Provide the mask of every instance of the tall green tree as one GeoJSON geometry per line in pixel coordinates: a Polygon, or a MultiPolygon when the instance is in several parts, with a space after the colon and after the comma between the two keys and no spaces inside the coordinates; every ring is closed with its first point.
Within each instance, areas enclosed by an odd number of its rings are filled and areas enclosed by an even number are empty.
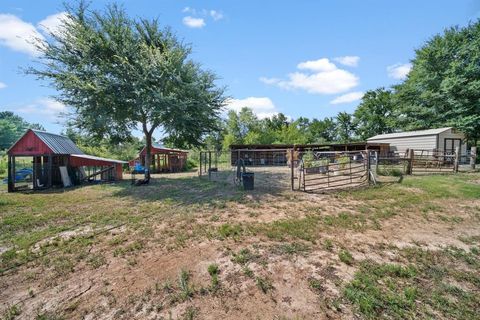
{"type": "Polygon", "coordinates": [[[314,119],[310,122],[308,129],[309,143],[322,143],[331,142],[335,141],[336,137],[336,125],[334,119],[327,117],[322,120],[314,119]]]}
{"type": "Polygon", "coordinates": [[[367,91],[364,95],[361,102],[354,112],[354,122],[356,134],[360,139],[365,140],[375,135],[394,132],[396,118],[394,114],[395,105],[393,101],[393,96],[392,91],[384,88],[380,88],[367,91]]]}
{"type": "Polygon", "coordinates": [[[19,116],[9,111],[0,112],[0,150],[8,149],[24,134],[27,129],[32,128],[30,129],[44,130],[43,126],[39,124],[35,123],[29,123],[19,116]]]}
{"type": "MultiPolygon", "coordinates": [[[[72,119],[75,126],[97,137],[106,137],[113,141],[125,141],[131,137],[131,132],[139,126],[144,135],[146,143],[146,168],[150,168],[150,151],[154,132],[160,129],[170,142],[180,147],[198,145],[204,136],[216,130],[220,111],[225,102],[224,89],[215,85],[216,76],[212,72],[203,70],[200,66],[189,58],[191,49],[176,38],[170,29],[160,27],[159,20],[133,19],[128,17],[124,10],[115,5],[108,6],[105,11],[91,11],[82,0],[77,7],[66,7],[67,17],[57,32],[37,47],[41,53],[40,66],[28,69],[28,73],[49,81],[59,93],[57,99],[73,109],[72,119]]],[[[149,179],[149,170],[146,170],[146,178],[149,179]]]]}
{"type": "Polygon", "coordinates": [[[413,67],[405,81],[396,87],[396,100],[399,106],[398,117],[401,126],[405,129],[422,129],[446,126],[453,126],[465,133],[467,137],[475,143],[480,139],[480,21],[463,28],[454,27],[447,29],[444,33],[435,36],[418,49],[412,63],[413,67]]]}
{"type": "Polygon", "coordinates": [[[352,139],[355,127],[353,121],[352,115],[346,112],[339,112],[336,118],[336,130],[339,142],[345,143],[350,142],[352,139]]]}

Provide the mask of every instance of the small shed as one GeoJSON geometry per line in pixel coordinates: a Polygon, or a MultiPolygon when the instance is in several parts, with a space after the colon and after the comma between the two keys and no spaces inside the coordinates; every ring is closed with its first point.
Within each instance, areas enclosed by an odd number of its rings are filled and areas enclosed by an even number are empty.
{"type": "MultiPolygon", "coordinates": [[[[173,148],[168,148],[160,144],[153,144],[151,150],[151,172],[154,173],[175,172],[179,172],[185,169],[188,153],[187,151],[173,148]]],[[[145,165],[146,147],[143,147],[139,154],[139,158],[136,159],[129,162],[129,164],[132,168],[134,166],[135,162],[139,162],[143,167],[145,165]]]]}
{"type": "Polygon", "coordinates": [[[465,135],[451,127],[446,127],[444,128],[430,129],[426,130],[410,131],[377,135],[368,139],[367,138],[368,143],[388,143],[390,146],[390,151],[403,153],[410,149],[426,151],[454,152],[456,147],[460,147],[460,153],[465,156],[467,149],[465,135]]]}
{"type": "Polygon", "coordinates": [[[61,135],[30,129],[7,151],[8,157],[8,191],[11,192],[22,189],[44,189],[52,187],[79,184],[84,181],[91,180],[113,181],[122,179],[122,165],[127,162],[87,155],[80,150],[70,138],[61,135]]]}

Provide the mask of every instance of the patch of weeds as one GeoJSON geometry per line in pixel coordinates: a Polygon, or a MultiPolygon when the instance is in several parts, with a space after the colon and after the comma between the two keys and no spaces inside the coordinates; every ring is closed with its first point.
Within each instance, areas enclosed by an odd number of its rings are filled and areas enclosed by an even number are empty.
{"type": "Polygon", "coordinates": [[[479,257],[473,253],[457,248],[451,247],[440,250],[425,250],[413,247],[398,250],[399,257],[412,264],[406,266],[395,264],[381,264],[370,261],[365,261],[360,264],[360,268],[356,273],[354,279],[344,288],[344,295],[366,318],[391,318],[396,319],[417,318],[474,319],[478,317],[478,305],[480,305],[480,297],[476,291],[480,284],[480,276],[478,276],[478,269],[480,265],[479,257]]]}
{"type": "Polygon", "coordinates": [[[188,306],[186,309],[186,310],[182,317],[183,320],[191,320],[195,319],[196,315],[198,314],[198,310],[194,307],[192,306],[188,306]]]}
{"type": "Polygon", "coordinates": [[[242,268],[244,274],[248,277],[253,279],[254,277],[254,273],[248,266],[244,266],[243,269],[242,268]]]}
{"type": "Polygon", "coordinates": [[[220,220],[220,216],[216,214],[215,214],[211,216],[210,221],[215,222],[219,221],[220,220]]]}
{"type": "Polygon", "coordinates": [[[348,250],[342,249],[338,254],[339,260],[348,265],[352,265],[354,261],[354,259],[350,252],[348,250]]]}
{"type": "Polygon", "coordinates": [[[235,238],[241,235],[244,229],[240,226],[242,225],[235,224],[237,225],[226,224],[222,224],[218,229],[218,233],[221,239],[225,239],[231,237],[235,238]]]}
{"type": "Polygon", "coordinates": [[[2,319],[7,320],[12,320],[14,319],[21,314],[21,310],[20,309],[17,305],[14,305],[9,307],[3,312],[2,317],[2,319]]]}
{"type": "Polygon", "coordinates": [[[269,293],[267,292],[271,290],[274,288],[271,280],[265,277],[262,277],[258,276],[255,278],[256,284],[261,290],[264,294],[269,293]]]}
{"type": "Polygon", "coordinates": [[[180,299],[183,301],[193,296],[194,292],[189,283],[190,276],[189,272],[185,270],[181,270],[180,274],[179,275],[178,283],[180,291],[180,299]]]}
{"type": "Polygon", "coordinates": [[[378,264],[368,261],[361,264],[360,271],[355,272],[355,278],[345,287],[344,292],[345,297],[356,306],[361,313],[369,318],[377,318],[385,316],[389,318],[414,318],[415,314],[415,300],[417,296],[417,291],[416,287],[404,284],[406,282],[401,280],[411,278],[416,274],[412,269],[400,265],[386,264],[378,264]]]}
{"type": "Polygon", "coordinates": [[[310,278],[308,281],[309,287],[314,291],[318,293],[320,293],[324,291],[324,288],[322,282],[319,280],[314,278],[310,278]]]}
{"type": "Polygon", "coordinates": [[[480,236],[461,236],[457,238],[459,239],[459,240],[466,244],[473,245],[471,244],[479,243],[480,245],[480,236]]]}
{"type": "Polygon", "coordinates": [[[53,267],[54,272],[59,276],[64,276],[74,271],[74,264],[70,258],[66,256],[60,256],[53,258],[49,263],[49,265],[53,267]]]}
{"type": "Polygon", "coordinates": [[[256,258],[257,256],[252,253],[248,248],[243,248],[245,249],[241,249],[238,253],[233,253],[233,258],[231,259],[233,263],[234,262],[243,265],[244,265],[256,258]]]}
{"type": "Polygon", "coordinates": [[[95,269],[96,269],[102,266],[102,265],[106,264],[106,259],[104,255],[100,253],[97,253],[92,255],[88,258],[87,263],[95,269]]]}
{"type": "Polygon", "coordinates": [[[114,250],[113,254],[115,257],[119,256],[123,257],[127,255],[141,250],[145,247],[143,241],[136,240],[129,244],[123,247],[117,248],[114,250]]]}
{"type": "Polygon", "coordinates": [[[274,248],[274,252],[281,254],[292,255],[300,254],[304,254],[310,251],[310,246],[300,242],[295,242],[291,243],[283,243],[279,245],[274,248]]]}
{"type": "Polygon", "coordinates": [[[212,264],[208,266],[208,272],[211,277],[211,286],[212,290],[216,291],[217,288],[218,290],[219,284],[219,278],[218,280],[219,269],[217,264],[212,264]]]}
{"type": "Polygon", "coordinates": [[[330,239],[325,239],[323,242],[323,246],[326,250],[331,252],[332,251],[334,246],[332,240],[330,239]]]}
{"type": "Polygon", "coordinates": [[[66,318],[62,317],[55,313],[49,312],[45,312],[47,313],[37,314],[37,317],[36,315],[35,320],[62,320],[66,318]]]}

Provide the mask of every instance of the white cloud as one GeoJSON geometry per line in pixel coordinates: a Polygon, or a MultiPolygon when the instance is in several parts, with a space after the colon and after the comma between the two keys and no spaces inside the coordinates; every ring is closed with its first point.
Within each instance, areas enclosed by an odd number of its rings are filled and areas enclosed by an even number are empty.
{"type": "Polygon", "coordinates": [[[48,16],[37,24],[38,28],[45,34],[55,33],[59,31],[63,21],[68,18],[68,16],[66,12],[59,12],[59,13],[48,16]]]}
{"type": "Polygon", "coordinates": [[[334,99],[329,103],[333,104],[340,104],[353,102],[359,100],[363,97],[364,93],[362,92],[352,92],[345,94],[338,97],[334,99]]]}
{"type": "Polygon", "coordinates": [[[192,8],[187,6],[188,7],[184,7],[182,10],[183,13],[190,13],[194,14],[196,13],[195,9],[192,8]]]}
{"type": "Polygon", "coordinates": [[[401,80],[405,79],[410,71],[412,67],[411,63],[407,63],[403,64],[398,63],[387,67],[387,70],[388,76],[394,79],[401,80]]]}
{"type": "Polygon", "coordinates": [[[7,86],[5,83],[1,82],[0,83],[0,89],[6,88],[7,86]]]}
{"type": "Polygon", "coordinates": [[[360,59],[360,57],[356,56],[345,56],[341,57],[337,57],[333,59],[335,61],[343,65],[347,66],[354,67],[358,66],[358,63],[360,59]]]}
{"type": "Polygon", "coordinates": [[[206,24],[203,18],[196,18],[189,16],[187,16],[183,18],[183,24],[191,28],[201,28],[205,26],[206,24]]]}
{"type": "Polygon", "coordinates": [[[273,115],[278,114],[278,112],[273,102],[270,98],[266,97],[248,97],[243,99],[231,99],[228,101],[226,106],[227,110],[233,110],[239,112],[243,107],[247,107],[253,110],[257,117],[261,119],[273,116],[273,115]]]}
{"type": "Polygon", "coordinates": [[[0,44],[8,47],[13,50],[26,53],[32,56],[36,56],[40,54],[34,44],[35,41],[40,40],[44,40],[44,38],[32,24],[24,21],[12,14],[0,14],[0,44]]]}
{"type": "Polygon", "coordinates": [[[273,84],[277,84],[282,81],[281,79],[277,78],[260,77],[259,80],[264,83],[267,84],[271,85],[273,84]]]}
{"type": "Polygon", "coordinates": [[[323,58],[317,60],[301,62],[297,65],[297,69],[306,70],[305,72],[298,72],[290,73],[286,79],[262,77],[259,80],[265,84],[274,85],[284,89],[300,89],[315,94],[335,94],[345,92],[357,86],[359,82],[359,80],[357,76],[350,72],[339,68],[327,58],[323,58]]]}
{"type": "Polygon", "coordinates": [[[280,83],[281,86],[302,89],[310,93],[323,94],[333,94],[347,91],[358,85],[358,77],[347,71],[340,69],[330,71],[308,74],[296,72],[289,75],[290,80],[286,83],[280,83]]]}
{"type": "Polygon", "coordinates": [[[212,20],[217,21],[223,19],[224,17],[222,13],[218,11],[214,10],[210,10],[209,15],[210,13],[210,16],[214,19],[212,20]]]}
{"type": "Polygon", "coordinates": [[[49,98],[40,98],[31,103],[16,109],[17,112],[31,115],[33,114],[46,117],[52,120],[57,118],[63,113],[67,111],[67,109],[65,105],[53,99],[49,98]]]}
{"type": "Polygon", "coordinates": [[[297,65],[297,68],[303,70],[308,69],[306,70],[319,71],[332,71],[336,69],[337,68],[334,64],[330,62],[328,58],[321,58],[321,59],[310,61],[302,62],[297,65]]]}

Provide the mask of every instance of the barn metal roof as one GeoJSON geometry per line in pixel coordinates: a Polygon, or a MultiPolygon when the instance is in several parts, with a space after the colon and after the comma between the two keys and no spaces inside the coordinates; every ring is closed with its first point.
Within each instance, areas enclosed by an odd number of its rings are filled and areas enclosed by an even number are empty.
{"type": "Polygon", "coordinates": [[[129,162],[115,159],[111,159],[100,157],[84,154],[71,154],[72,157],[84,159],[109,162],[123,164],[125,164],[129,162]]]}
{"type": "Polygon", "coordinates": [[[402,138],[406,137],[423,136],[434,135],[439,134],[445,131],[452,129],[451,127],[446,127],[444,128],[431,129],[423,130],[411,131],[394,133],[384,134],[377,135],[367,139],[367,141],[376,140],[387,139],[402,138]]]}
{"type": "Polygon", "coordinates": [[[54,154],[84,154],[75,144],[71,139],[65,136],[60,135],[32,129],[35,135],[51,149],[54,154]]]}

